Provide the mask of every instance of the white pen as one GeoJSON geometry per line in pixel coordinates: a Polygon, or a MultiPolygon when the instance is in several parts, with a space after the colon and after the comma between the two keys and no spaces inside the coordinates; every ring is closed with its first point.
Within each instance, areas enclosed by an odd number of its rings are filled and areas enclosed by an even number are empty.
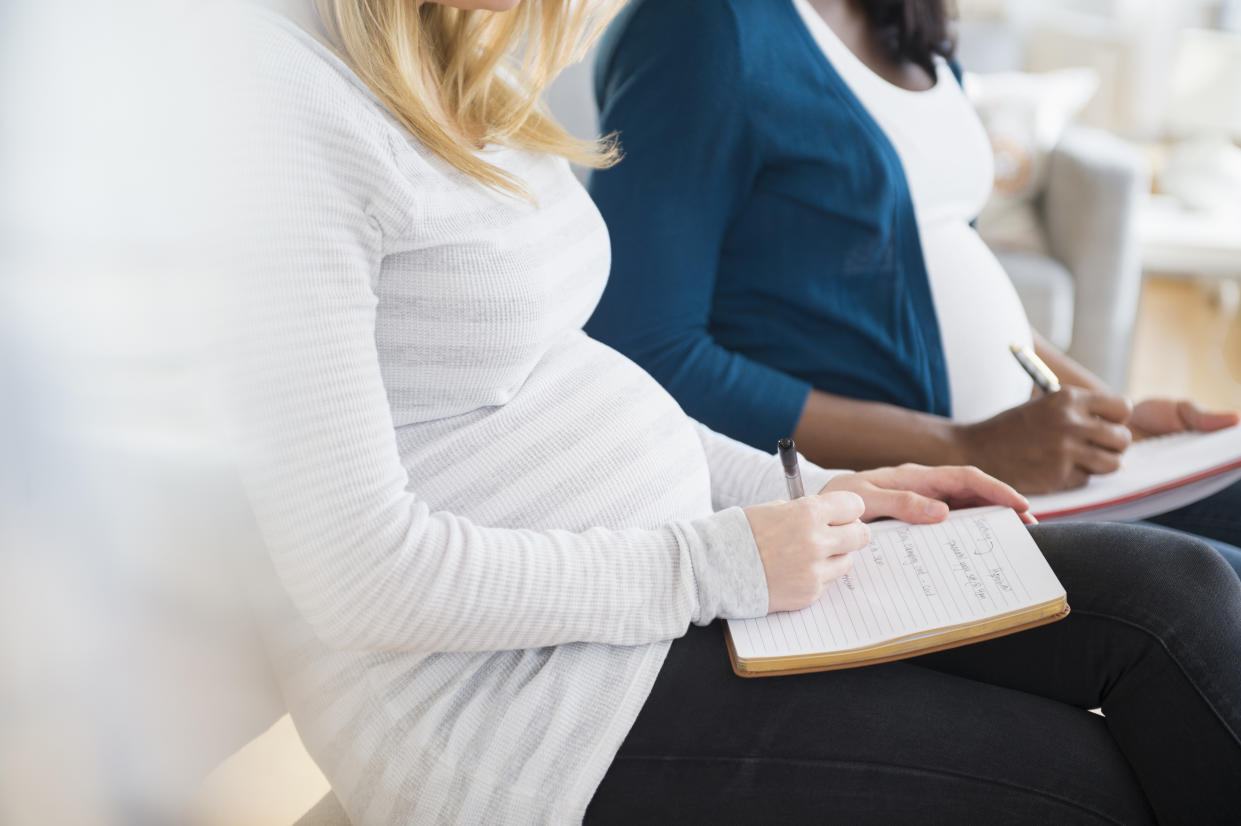
{"type": "Polygon", "coordinates": [[[1014,344],[1010,346],[1010,351],[1021,366],[1027,373],[1043,393],[1048,394],[1061,390],[1059,380],[1055,373],[1029,348],[1021,345],[1014,344]]]}

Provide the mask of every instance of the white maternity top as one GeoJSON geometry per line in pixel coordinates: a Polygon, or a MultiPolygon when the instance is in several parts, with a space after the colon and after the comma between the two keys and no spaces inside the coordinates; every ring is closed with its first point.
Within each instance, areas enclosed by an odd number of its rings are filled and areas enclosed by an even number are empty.
{"type": "MultiPolygon", "coordinates": [[[[563,159],[491,148],[485,156],[526,184],[535,202],[495,193],[448,166],[400,126],[352,71],[319,42],[281,15],[254,9],[246,15],[259,64],[239,96],[252,98],[260,124],[240,142],[254,158],[246,176],[260,202],[239,303],[249,318],[236,360],[242,469],[269,553],[261,557],[264,621],[278,678],[299,733],[356,824],[540,824],[577,822],[649,693],[670,643],[693,623],[766,613],[766,579],[742,506],[784,496],[776,459],[701,428],[644,370],[581,331],[603,291],[609,267],[609,240],[601,217],[563,159]]],[[[808,467],[807,490],[821,487],[831,474],[808,467]]]]}
{"type": "Polygon", "coordinates": [[[1030,399],[1032,384],[1008,351],[1011,343],[1031,345],[1031,330],[1020,299],[1002,266],[970,225],[989,197],[994,177],[992,153],[985,131],[946,61],[937,58],[937,78],[933,88],[918,93],[895,86],[869,69],[839,38],[806,0],[793,0],[806,25],[829,62],[883,130],[900,157],[910,189],[942,339],[950,386],[953,420],[968,422],[983,419],[1030,399]]]}

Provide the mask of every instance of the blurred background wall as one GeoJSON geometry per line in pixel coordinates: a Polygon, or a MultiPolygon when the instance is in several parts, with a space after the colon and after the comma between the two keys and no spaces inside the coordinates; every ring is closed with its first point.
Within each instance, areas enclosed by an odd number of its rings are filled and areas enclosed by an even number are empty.
{"type": "MultiPolygon", "coordinates": [[[[1235,0],[960,0],[958,34],[963,67],[994,85],[1019,72],[1038,86],[1025,106],[1063,126],[1050,140],[1064,139],[1076,127],[1090,127],[1114,136],[1139,153],[1150,175],[1148,189],[1135,207],[1132,226],[1136,270],[1141,290],[1125,371],[1108,377],[1135,395],[1182,393],[1222,407],[1241,407],[1241,326],[1237,319],[1241,278],[1241,2],[1235,0]]],[[[980,220],[980,229],[999,250],[1022,244],[1022,240],[980,220]]],[[[997,145],[997,170],[1003,174],[1004,145],[997,145]]],[[[1099,237],[1100,246],[1116,240],[1099,237]]]]}

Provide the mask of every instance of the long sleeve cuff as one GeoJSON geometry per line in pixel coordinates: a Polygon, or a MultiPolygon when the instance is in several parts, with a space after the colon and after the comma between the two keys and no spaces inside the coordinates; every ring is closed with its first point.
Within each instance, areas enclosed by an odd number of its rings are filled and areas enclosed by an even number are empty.
{"type": "Polygon", "coordinates": [[[763,616],[768,612],[768,595],[765,571],[747,518],[740,508],[732,507],[705,518],[681,524],[688,548],[697,590],[698,608],[691,620],[696,624],[705,625],[718,618],[742,619],[763,616]]]}

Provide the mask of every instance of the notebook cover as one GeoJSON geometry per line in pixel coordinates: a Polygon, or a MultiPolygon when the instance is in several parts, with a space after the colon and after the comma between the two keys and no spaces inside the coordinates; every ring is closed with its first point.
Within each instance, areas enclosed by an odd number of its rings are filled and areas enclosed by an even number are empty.
{"type": "MultiPolygon", "coordinates": [[[[973,636],[941,643],[931,643],[928,647],[887,655],[881,653],[872,658],[861,652],[858,659],[819,665],[797,666],[785,669],[755,671],[745,669],[744,664],[739,663],[730,632],[726,623],[722,626],[734,673],[741,677],[748,678],[802,674],[859,667],[906,659],[997,638],[1055,622],[1067,617],[1071,610],[1066,602],[1060,612],[1017,625],[973,636]]],[[[874,647],[880,651],[900,641],[874,647]]]]}

